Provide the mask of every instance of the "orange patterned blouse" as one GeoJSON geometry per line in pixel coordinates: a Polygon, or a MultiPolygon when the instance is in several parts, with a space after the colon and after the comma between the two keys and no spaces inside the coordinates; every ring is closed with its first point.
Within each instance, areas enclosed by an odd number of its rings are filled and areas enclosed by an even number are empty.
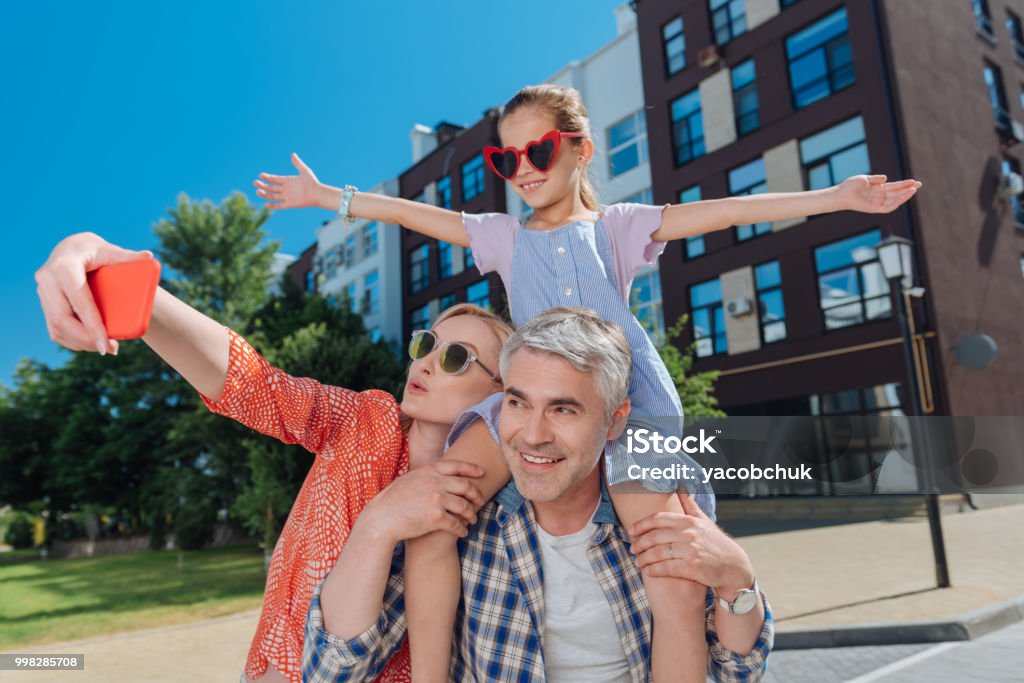
{"type": "MultiPolygon", "coordinates": [[[[399,405],[393,396],[381,390],[356,392],[289,375],[271,365],[237,334],[230,330],[229,362],[224,393],[217,403],[202,397],[209,409],[286,443],[301,445],[316,457],[297,497],[274,550],[268,574],[261,614],[244,669],[248,678],[264,675],[269,661],[292,682],[301,683],[301,660],[305,622],[314,587],[333,567],[360,511],[368,501],[409,468],[409,444],[401,429],[399,405]]],[[[411,681],[407,644],[403,646],[376,680],[407,683],[411,681]]]]}

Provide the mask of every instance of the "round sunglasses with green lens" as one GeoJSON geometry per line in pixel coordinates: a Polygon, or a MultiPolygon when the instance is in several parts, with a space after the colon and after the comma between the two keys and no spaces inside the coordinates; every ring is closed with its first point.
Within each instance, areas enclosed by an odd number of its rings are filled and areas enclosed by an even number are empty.
{"type": "Polygon", "coordinates": [[[489,369],[463,344],[459,342],[444,342],[440,340],[429,330],[418,330],[413,332],[408,349],[409,355],[412,360],[418,360],[426,357],[436,348],[440,348],[440,367],[446,374],[457,375],[464,373],[471,363],[475,363],[491,377],[494,382],[500,383],[500,379],[489,369]]]}

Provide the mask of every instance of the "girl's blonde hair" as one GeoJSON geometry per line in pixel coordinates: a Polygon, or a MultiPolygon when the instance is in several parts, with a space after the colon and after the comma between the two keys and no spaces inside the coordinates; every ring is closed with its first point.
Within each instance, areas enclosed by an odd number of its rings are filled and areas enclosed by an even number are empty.
{"type": "MultiPolygon", "coordinates": [[[[513,327],[500,316],[475,304],[465,303],[457,303],[442,312],[430,327],[434,328],[446,320],[462,316],[468,316],[476,318],[484,322],[499,341],[499,352],[514,331],[513,327]]],[[[401,432],[407,436],[411,427],[413,419],[403,414],[400,419],[401,432]]],[[[494,366],[493,371],[500,373],[498,368],[494,366]]]]}
{"type": "MultiPolygon", "coordinates": [[[[554,116],[556,129],[563,132],[582,133],[592,140],[588,115],[579,92],[574,88],[550,84],[527,86],[518,91],[505,105],[498,121],[499,125],[508,116],[522,107],[535,107],[554,116]]],[[[595,211],[599,209],[596,193],[588,172],[588,166],[583,166],[580,178],[580,199],[588,210],[595,211]]],[[[569,142],[578,148],[582,143],[582,138],[569,138],[564,141],[569,142]]]]}

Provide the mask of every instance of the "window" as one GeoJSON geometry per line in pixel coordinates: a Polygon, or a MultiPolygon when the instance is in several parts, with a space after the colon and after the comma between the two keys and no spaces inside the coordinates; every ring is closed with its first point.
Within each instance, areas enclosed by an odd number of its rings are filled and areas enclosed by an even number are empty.
{"type": "Polygon", "coordinates": [[[437,205],[443,208],[451,209],[451,183],[450,176],[446,176],[438,181],[436,186],[437,196],[437,205]]]}
{"type": "Polygon", "coordinates": [[[786,336],[785,313],[781,287],[781,276],[778,260],[755,266],[754,271],[761,331],[761,342],[765,345],[784,340],[786,336]]]}
{"type": "Polygon", "coordinates": [[[339,245],[325,251],[322,264],[325,281],[328,281],[336,277],[339,266],[340,266],[342,249],[339,245]]]}
{"type": "Polygon", "coordinates": [[[692,334],[696,344],[696,355],[700,358],[728,352],[721,288],[719,278],[692,285],[690,292],[692,334]]]}
{"type": "Polygon", "coordinates": [[[377,269],[365,274],[364,281],[363,304],[363,315],[372,315],[380,312],[380,297],[379,278],[377,269]]]}
{"type": "Polygon", "coordinates": [[[647,188],[621,200],[621,203],[633,203],[646,204],[650,205],[653,204],[653,193],[651,188],[647,188]]]}
{"type": "Polygon", "coordinates": [[[671,108],[674,155],[676,166],[687,163],[705,154],[703,126],[699,91],[695,89],[674,101],[671,108]]]}
{"type": "Polygon", "coordinates": [[[820,439],[815,446],[821,463],[827,463],[827,473],[822,484],[833,493],[868,493],[875,490],[880,469],[878,465],[890,454],[891,442],[870,437],[879,433],[880,417],[903,416],[901,385],[896,382],[877,386],[851,389],[811,396],[811,413],[821,419],[815,420],[816,430],[820,432],[820,439]]]}
{"type": "Polygon", "coordinates": [[[344,263],[349,266],[355,264],[357,260],[356,238],[355,234],[349,234],[346,238],[344,245],[344,263]]]}
{"type": "Polygon", "coordinates": [[[647,149],[646,117],[644,111],[640,110],[612,126],[608,129],[609,167],[609,177],[614,177],[634,168],[648,160],[647,149]]]}
{"type": "Polygon", "coordinates": [[[382,335],[381,331],[379,327],[374,327],[368,330],[368,335],[372,343],[377,343],[382,339],[382,335]]]}
{"type": "Polygon", "coordinates": [[[364,257],[368,257],[377,253],[378,249],[378,223],[375,221],[365,225],[362,232],[362,248],[364,257]]]}
{"type": "Polygon", "coordinates": [[[358,304],[356,290],[356,283],[352,282],[347,285],[345,289],[345,298],[350,309],[353,313],[358,312],[358,304]]]}
{"type": "Polygon", "coordinates": [[[882,272],[874,246],[881,240],[879,229],[816,248],[815,253],[815,262],[818,279],[820,303],[826,331],[864,323],[868,321],[891,317],[891,303],[888,284],[882,272]]]}
{"type": "Polygon", "coordinates": [[[430,322],[430,316],[429,305],[426,305],[412,310],[410,314],[410,332],[429,328],[430,322]]]}
{"type": "Polygon", "coordinates": [[[742,136],[755,130],[759,127],[759,105],[756,84],[756,73],[753,59],[749,59],[732,69],[731,73],[735,116],[736,116],[736,128],[738,136],[742,136]]]}
{"type": "Polygon", "coordinates": [[[305,288],[307,293],[311,294],[315,294],[316,286],[316,274],[314,270],[308,270],[305,275],[305,288]]]}
{"type": "Polygon", "coordinates": [[[475,261],[471,247],[465,247],[463,251],[464,255],[464,268],[469,269],[475,267],[475,261]]]}
{"type": "MultiPolygon", "coordinates": [[[[1020,195],[1009,196],[1010,205],[1017,228],[1024,229],[1024,204],[1020,195]]],[[[1003,176],[1006,177],[1012,173],[1021,174],[1021,169],[1020,164],[1016,159],[1010,158],[1004,158],[1002,162],[1002,168],[1003,176]]]]}
{"type": "MultiPolygon", "coordinates": [[[[704,236],[702,235],[686,237],[685,243],[684,254],[685,259],[692,259],[704,255],[705,251],[704,236]]],[[[701,193],[699,184],[679,192],[679,203],[682,204],[701,200],[701,193]]]]}
{"type": "Polygon", "coordinates": [[[716,44],[723,45],[745,32],[747,28],[745,14],[745,0],[709,0],[709,7],[711,15],[712,28],[716,44]]]}
{"type": "MultiPolygon", "coordinates": [[[[744,196],[763,193],[767,191],[764,162],[762,157],[731,170],[729,176],[730,194],[734,196],[744,196]]],[[[734,237],[737,242],[747,240],[770,233],[772,225],[770,221],[749,225],[743,225],[734,227],[734,237]]]]}
{"type": "Polygon", "coordinates": [[[426,243],[414,249],[410,254],[409,263],[409,289],[410,293],[415,293],[426,289],[429,285],[429,247],[426,243]]]}
{"type": "Polygon", "coordinates": [[[1007,12],[1008,16],[1006,26],[1009,34],[1016,59],[1021,62],[1024,62],[1024,31],[1020,17],[1014,13],[1008,10],[1007,12]]]}
{"type": "Polygon", "coordinates": [[[439,306],[439,310],[442,312],[455,305],[457,301],[456,295],[452,293],[441,297],[439,306]]]}
{"type": "Polygon", "coordinates": [[[994,115],[996,127],[1002,130],[1009,130],[1011,126],[1009,112],[1004,89],[1001,71],[998,66],[987,63],[984,69],[984,76],[989,93],[994,115]]]}
{"type": "Polygon", "coordinates": [[[995,39],[991,14],[989,6],[988,0],[972,0],[977,30],[982,33],[987,37],[993,40],[995,39]]]}
{"type": "Polygon", "coordinates": [[[781,8],[784,9],[789,7],[795,4],[798,0],[781,0],[781,8]]]}
{"type": "Polygon", "coordinates": [[[649,334],[661,334],[665,331],[662,308],[662,296],[659,271],[655,269],[634,278],[630,296],[631,306],[639,322],[649,334]]]}
{"type": "Polygon", "coordinates": [[[490,289],[488,280],[485,278],[467,287],[467,303],[475,304],[484,308],[488,308],[490,303],[489,293],[490,289]]]}
{"type": "Polygon", "coordinates": [[[663,47],[666,76],[670,76],[682,70],[685,66],[685,37],[683,31],[683,19],[678,17],[662,27],[663,47]]]}
{"type": "MultiPolygon", "coordinates": [[[[768,488],[772,495],[801,494],[868,494],[876,492],[880,469],[878,465],[891,453],[894,444],[889,438],[877,438],[878,433],[889,433],[889,426],[879,422],[880,417],[903,416],[902,401],[903,388],[898,382],[806,396],[795,396],[739,406],[729,406],[729,416],[812,416],[816,418],[802,423],[811,427],[801,445],[801,460],[810,463],[818,463],[823,475],[819,480],[801,484],[777,479],[768,488]]],[[[903,450],[906,444],[901,443],[898,449],[903,450]]]]}
{"type": "Polygon", "coordinates": [[[453,266],[452,260],[453,256],[452,244],[444,241],[438,241],[438,248],[439,270],[439,279],[445,279],[452,276],[453,266]]]}
{"type": "Polygon", "coordinates": [[[470,160],[462,165],[462,201],[467,202],[484,192],[485,184],[484,162],[482,154],[474,157],[470,160]]]}
{"type": "Polygon", "coordinates": [[[853,84],[855,80],[848,30],[846,10],[842,8],[786,39],[786,48],[794,109],[799,109],[853,84]]]}
{"type": "Polygon", "coordinates": [[[799,144],[806,186],[810,190],[823,189],[854,175],[870,173],[870,165],[862,118],[858,116],[804,139],[799,144]]]}

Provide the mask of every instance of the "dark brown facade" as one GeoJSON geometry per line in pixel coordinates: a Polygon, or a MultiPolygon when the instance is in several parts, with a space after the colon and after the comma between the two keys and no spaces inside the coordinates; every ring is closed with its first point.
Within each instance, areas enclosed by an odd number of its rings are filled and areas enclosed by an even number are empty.
{"type": "Polygon", "coordinates": [[[1024,45],[1013,37],[1007,20],[1024,18],[1024,3],[1020,0],[987,0],[988,17],[975,18],[970,3],[947,0],[925,3],[889,1],[882,2],[882,29],[891,58],[891,75],[898,117],[899,139],[906,156],[907,170],[926,184],[911,208],[917,230],[915,236],[928,278],[926,299],[933,305],[936,340],[932,347],[948,397],[948,411],[955,415],[1024,415],[1024,216],[1016,202],[1000,195],[1004,161],[1020,170],[1024,149],[1013,133],[1013,122],[1024,123],[1024,45]],[[953,350],[967,335],[986,334],[996,342],[999,351],[991,365],[981,370],[970,370],[958,363],[953,350]],[[996,115],[986,82],[985,67],[991,67],[1005,98],[1005,115],[996,115]]]}
{"type": "Polygon", "coordinates": [[[315,275],[314,264],[317,248],[317,243],[314,243],[305,249],[297,260],[288,266],[287,273],[297,287],[311,295],[316,295],[316,279],[315,275]]]}
{"type": "MultiPolygon", "coordinates": [[[[671,243],[660,260],[666,324],[690,311],[690,287],[745,267],[777,260],[785,309],[786,339],[741,352],[716,354],[696,360],[695,370],[720,369],[717,396],[726,411],[755,412],[757,404],[792,405],[790,399],[899,383],[903,412],[912,413],[908,366],[895,304],[890,315],[838,328],[826,325],[815,248],[873,230],[914,240],[918,284],[927,292],[915,305],[915,321],[923,340],[935,414],[1019,414],[1024,403],[1022,384],[1024,289],[1020,268],[1022,237],[1012,218],[992,203],[1001,149],[982,75],[982,59],[999,61],[1013,104],[1013,117],[1023,121],[1019,90],[1024,70],[1003,41],[994,46],[978,37],[969,3],[953,0],[923,3],[874,1],[800,0],[780,9],[776,0],[747,0],[747,13],[761,13],[756,25],[718,47],[718,63],[706,68],[698,64],[701,51],[716,42],[708,1],[642,0],[637,7],[654,203],[678,203],[681,190],[699,185],[703,200],[730,196],[729,171],[765,154],[861,116],[871,173],[887,175],[890,180],[914,177],[926,183],[916,197],[901,209],[886,215],[840,212],[809,217],[804,222],[740,242],[731,229],[705,235],[705,254],[687,260],[684,242],[671,243]],[[720,70],[733,68],[750,59],[755,65],[760,127],[686,163],[677,164],[673,135],[672,102],[703,86],[720,70]],[[796,109],[786,39],[844,7],[854,80],[806,106],[796,109]],[[995,364],[980,372],[957,367],[951,349],[964,333],[985,329],[1001,346],[995,364]],[[684,22],[686,67],[667,76],[664,30],[677,17],[684,22]]],[[[1005,2],[991,0],[996,27],[1005,38],[1005,2]]],[[[805,166],[802,189],[809,185],[805,166]]]]}
{"type": "MultiPolygon", "coordinates": [[[[485,146],[497,143],[497,110],[492,110],[469,128],[464,129],[448,124],[440,124],[434,129],[439,143],[436,148],[404,172],[399,179],[401,197],[443,204],[436,187],[442,179],[449,178],[451,196],[446,208],[469,213],[505,212],[505,186],[485,166],[482,173],[482,189],[469,200],[464,196],[463,166],[478,157],[485,146]]],[[[466,302],[472,286],[483,287],[479,283],[485,280],[489,307],[507,316],[507,306],[503,287],[496,273],[483,277],[475,266],[463,267],[456,265],[454,274],[443,277],[441,266],[441,249],[438,241],[410,230],[402,228],[403,324],[406,334],[411,332],[415,314],[426,306],[431,308],[431,318],[453,302],[466,302]],[[412,266],[413,254],[420,254],[423,244],[427,246],[427,278],[425,286],[413,286],[413,279],[419,279],[420,271],[412,266]]]]}

